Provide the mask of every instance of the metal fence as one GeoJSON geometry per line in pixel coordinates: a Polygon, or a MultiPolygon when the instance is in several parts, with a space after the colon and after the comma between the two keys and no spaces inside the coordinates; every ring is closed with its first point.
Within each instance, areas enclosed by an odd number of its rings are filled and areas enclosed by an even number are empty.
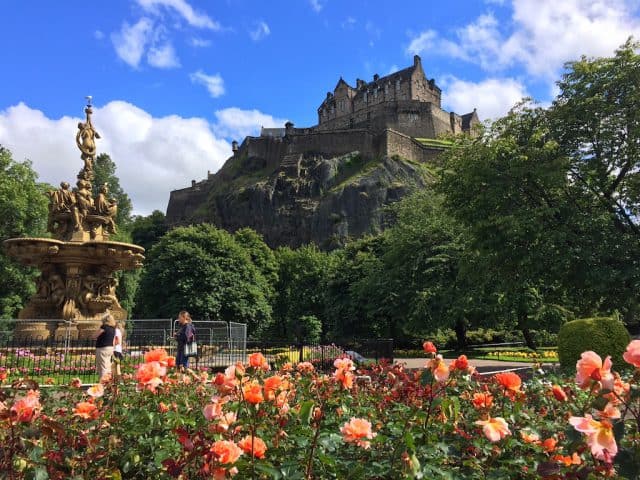
{"type": "MultiPolygon", "coordinates": [[[[393,341],[389,339],[370,339],[346,341],[328,345],[312,345],[281,342],[246,341],[246,324],[229,322],[194,321],[198,346],[198,357],[191,359],[191,367],[213,371],[220,370],[238,362],[246,362],[249,354],[258,351],[264,354],[270,363],[275,367],[287,362],[296,363],[304,361],[312,362],[318,369],[329,370],[337,356],[350,355],[357,361],[379,360],[383,358],[393,359],[393,341]]],[[[42,383],[66,384],[75,378],[80,378],[83,383],[93,383],[97,381],[95,366],[95,339],[77,340],[71,335],[50,335],[47,339],[40,336],[15,338],[11,331],[0,331],[0,374],[8,376],[5,384],[19,378],[33,378],[42,383]]],[[[158,347],[165,348],[170,355],[176,355],[175,323],[168,319],[128,321],[124,345],[123,373],[133,373],[135,366],[142,362],[145,352],[158,347]]]]}

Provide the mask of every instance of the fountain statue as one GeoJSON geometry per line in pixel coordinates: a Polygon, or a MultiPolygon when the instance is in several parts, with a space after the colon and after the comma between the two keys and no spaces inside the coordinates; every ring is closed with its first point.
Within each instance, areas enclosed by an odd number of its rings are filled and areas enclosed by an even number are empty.
{"type": "Polygon", "coordinates": [[[117,232],[116,222],[117,202],[110,197],[107,183],[100,186],[98,195],[94,198],[92,192],[96,154],[96,139],[101,138],[91,121],[92,110],[91,97],[87,97],[86,122],[79,122],[76,140],[84,164],[77,176],[76,185],[72,190],[68,182],[62,182],[59,189],[48,192],[49,202],[47,230],[51,233],[53,238],[15,238],[4,241],[5,252],[23,264],[38,268],[41,273],[36,282],[36,292],[20,313],[14,333],[15,338],[37,337],[46,339],[52,336],[79,339],[89,339],[100,323],[101,317],[108,309],[117,320],[124,320],[128,315],[118,301],[116,294],[117,280],[114,274],[120,270],[131,270],[142,266],[144,249],[140,246],[108,240],[117,232]]]}

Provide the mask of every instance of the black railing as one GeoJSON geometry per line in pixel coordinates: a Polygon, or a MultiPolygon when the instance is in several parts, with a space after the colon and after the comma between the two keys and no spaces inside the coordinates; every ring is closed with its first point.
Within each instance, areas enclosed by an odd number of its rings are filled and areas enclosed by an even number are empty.
{"type": "MultiPolygon", "coordinates": [[[[213,339],[199,330],[198,337],[198,357],[191,359],[190,364],[192,368],[219,371],[238,362],[246,362],[249,354],[260,351],[274,368],[286,363],[310,362],[319,370],[330,371],[336,357],[349,355],[357,362],[379,361],[383,358],[393,360],[393,341],[389,339],[367,339],[346,341],[333,344],[300,344],[285,342],[246,341],[242,339],[213,339]]],[[[21,378],[34,378],[40,383],[67,384],[77,377],[84,383],[95,383],[97,379],[95,364],[95,340],[76,340],[69,338],[16,338],[0,337],[0,379],[6,375],[4,385],[21,378]]],[[[169,331],[157,329],[131,331],[125,340],[124,357],[122,364],[122,373],[133,373],[135,366],[143,362],[144,353],[158,347],[165,348],[170,355],[176,355],[176,343],[169,331]]]]}

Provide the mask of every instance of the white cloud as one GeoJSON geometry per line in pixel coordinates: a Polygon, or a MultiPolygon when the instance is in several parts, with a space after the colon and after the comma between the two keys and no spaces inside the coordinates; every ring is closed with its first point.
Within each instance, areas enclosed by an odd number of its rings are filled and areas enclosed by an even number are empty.
{"type": "Polygon", "coordinates": [[[412,38],[410,43],[407,48],[407,52],[411,54],[423,54],[430,51],[435,47],[435,41],[438,37],[438,33],[434,30],[430,29],[420,33],[416,37],[412,38]]]}
{"type": "Polygon", "coordinates": [[[130,25],[126,22],[124,22],[120,31],[115,33],[111,34],[111,39],[117,54],[124,62],[133,67],[137,68],[147,45],[150,42],[153,31],[153,23],[149,18],[143,17],[135,25],[130,25]]]}
{"type": "MultiPolygon", "coordinates": [[[[98,153],[107,152],[117,165],[116,173],[124,190],[131,196],[135,214],[148,214],[155,209],[165,211],[171,190],[189,186],[192,179],[200,180],[206,177],[207,171],[217,171],[226,159],[231,156],[231,147],[229,143],[215,134],[210,124],[204,118],[184,118],[174,115],[156,118],[132,104],[122,101],[113,101],[100,108],[94,107],[93,123],[102,138],[97,141],[98,153]]],[[[63,117],[59,119],[50,119],[42,112],[21,103],[0,112],[0,143],[11,150],[15,160],[31,159],[41,181],[57,185],[64,180],[73,184],[82,164],[75,142],[78,122],[84,117],[63,117]]]]}
{"type": "Polygon", "coordinates": [[[260,21],[256,23],[256,28],[250,31],[249,34],[253,41],[259,41],[271,34],[270,29],[266,22],[260,21]]]}
{"type": "Polygon", "coordinates": [[[152,46],[147,53],[147,61],[151,66],[159,68],[176,68],[180,66],[180,62],[171,43],[166,43],[160,46],[152,46]]]}
{"type": "Polygon", "coordinates": [[[581,55],[596,56],[608,56],[630,36],[640,37],[640,20],[634,13],[635,0],[564,0],[560,2],[553,0],[513,0],[511,4],[512,13],[510,21],[500,22],[491,14],[483,14],[474,21],[456,30],[452,39],[442,37],[433,30],[427,30],[412,38],[407,49],[408,53],[428,54],[433,52],[479,64],[485,70],[492,71],[522,65],[530,75],[547,80],[556,79],[565,61],[579,59],[581,55]]]}
{"type": "Polygon", "coordinates": [[[189,42],[191,46],[200,48],[204,47],[208,47],[211,45],[211,41],[209,40],[196,37],[192,37],[189,41],[189,42]]]}
{"type": "Polygon", "coordinates": [[[261,127],[283,127],[287,120],[277,118],[254,109],[255,110],[243,110],[236,107],[232,107],[216,111],[215,114],[217,121],[214,125],[214,130],[216,134],[223,137],[240,141],[246,136],[255,136],[259,135],[261,127]]]}
{"type": "Polygon", "coordinates": [[[200,70],[190,74],[190,78],[193,83],[204,85],[207,89],[213,98],[217,98],[225,93],[224,83],[223,79],[220,74],[210,75],[205,74],[203,71],[200,70]]]}
{"type": "Polygon", "coordinates": [[[461,80],[454,77],[444,78],[443,98],[442,102],[446,107],[459,114],[470,113],[475,107],[481,120],[496,119],[506,114],[515,104],[528,95],[525,86],[519,81],[509,78],[490,78],[477,83],[461,80]]]}
{"type": "Polygon", "coordinates": [[[322,0],[309,0],[309,2],[312,8],[315,12],[319,12],[323,9],[324,5],[324,1],[322,0]]]}
{"type": "Polygon", "coordinates": [[[210,29],[216,31],[221,30],[221,25],[217,22],[213,20],[206,14],[197,12],[184,0],[137,0],[137,3],[146,11],[157,14],[160,7],[176,12],[190,25],[194,27],[210,29]]]}

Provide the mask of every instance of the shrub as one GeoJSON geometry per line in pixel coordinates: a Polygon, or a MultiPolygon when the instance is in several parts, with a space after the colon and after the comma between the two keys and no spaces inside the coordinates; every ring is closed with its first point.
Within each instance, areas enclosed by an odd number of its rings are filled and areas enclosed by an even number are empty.
{"type": "Polygon", "coordinates": [[[558,335],[558,354],[560,363],[563,368],[574,368],[577,361],[580,357],[582,352],[591,350],[597,352],[603,359],[610,354],[615,365],[620,366],[625,364],[621,356],[630,340],[629,334],[622,322],[616,317],[597,317],[593,318],[574,320],[566,323],[562,326],[558,335]]]}

